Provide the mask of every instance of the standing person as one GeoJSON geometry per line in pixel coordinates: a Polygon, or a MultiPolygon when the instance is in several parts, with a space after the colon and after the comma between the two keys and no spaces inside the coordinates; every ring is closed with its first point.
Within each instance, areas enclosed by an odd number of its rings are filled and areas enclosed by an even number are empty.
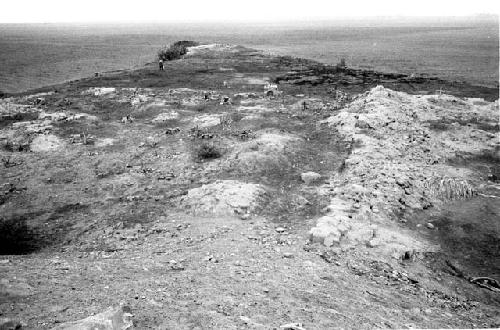
{"type": "Polygon", "coordinates": [[[158,64],[159,62],[159,70],[162,71],[164,70],[164,64],[162,59],[160,57],[158,64]]]}

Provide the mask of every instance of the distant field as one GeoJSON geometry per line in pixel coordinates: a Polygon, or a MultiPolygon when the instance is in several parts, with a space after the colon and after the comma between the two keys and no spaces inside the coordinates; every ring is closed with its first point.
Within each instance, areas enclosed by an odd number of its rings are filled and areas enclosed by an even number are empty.
{"type": "Polygon", "coordinates": [[[361,27],[359,23],[357,27],[333,26],[238,26],[210,26],[192,25],[188,26],[144,25],[125,26],[27,25],[0,25],[0,91],[16,92],[87,76],[95,72],[138,67],[153,60],[158,48],[175,40],[190,39],[207,42],[236,43],[275,53],[309,58],[328,63],[336,63],[343,57],[350,66],[392,72],[415,73],[425,73],[453,80],[464,80],[476,84],[498,86],[499,41],[498,25],[469,25],[430,27],[421,25],[383,26],[361,27]]]}

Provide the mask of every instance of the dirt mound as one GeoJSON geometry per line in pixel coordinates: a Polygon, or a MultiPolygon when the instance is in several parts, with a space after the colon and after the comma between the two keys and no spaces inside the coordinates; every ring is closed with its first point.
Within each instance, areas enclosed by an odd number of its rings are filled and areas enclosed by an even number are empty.
{"type": "MultiPolygon", "coordinates": [[[[329,118],[324,122],[339,131],[352,146],[352,153],[346,160],[343,172],[335,179],[333,195],[333,204],[341,204],[345,206],[340,214],[337,209],[332,215],[337,221],[319,221],[318,226],[311,231],[311,240],[327,242],[327,246],[338,243],[345,237],[354,235],[363,238],[359,242],[370,245],[393,245],[396,250],[405,249],[423,248],[426,243],[415,244],[415,239],[408,237],[393,223],[386,221],[398,215],[439,205],[446,199],[466,198],[474,194],[473,183],[478,181],[477,175],[464,168],[455,168],[446,164],[447,160],[455,157],[460,153],[479,153],[485,149],[494,149],[497,143],[494,134],[457,121],[464,111],[478,112],[477,106],[471,102],[448,96],[412,96],[405,93],[397,92],[378,86],[351,103],[345,110],[329,118]],[[364,233],[363,227],[355,223],[381,225],[394,233],[388,236],[398,238],[391,242],[385,239],[383,234],[378,236],[377,244],[372,244],[376,234],[364,233]],[[433,130],[428,120],[437,118],[442,121],[451,121],[456,124],[445,130],[433,130]],[[337,217],[344,219],[348,228],[344,231],[338,229],[337,217]],[[327,228],[331,228],[331,234],[325,235],[327,228]]],[[[494,121],[494,111],[487,111],[492,105],[479,105],[483,122],[494,121]]]]}
{"type": "Polygon", "coordinates": [[[230,215],[252,213],[261,207],[265,199],[266,191],[263,186],[257,184],[245,183],[233,180],[221,180],[211,184],[204,185],[200,187],[189,190],[188,194],[182,200],[182,205],[193,213],[199,215],[230,215]]]}

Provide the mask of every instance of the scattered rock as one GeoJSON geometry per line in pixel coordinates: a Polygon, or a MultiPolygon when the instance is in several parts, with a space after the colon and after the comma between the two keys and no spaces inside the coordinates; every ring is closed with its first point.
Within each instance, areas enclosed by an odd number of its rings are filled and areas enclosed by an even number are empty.
{"type": "Polygon", "coordinates": [[[51,329],[53,330],[128,330],[134,329],[132,318],[133,316],[129,307],[125,306],[119,307],[110,307],[104,312],[78,321],[66,322],[51,329]]]}
{"type": "Polygon", "coordinates": [[[134,118],[130,115],[129,115],[122,117],[121,122],[125,124],[132,123],[134,122],[134,118]]]}
{"type": "Polygon", "coordinates": [[[166,135],[173,135],[178,133],[182,130],[178,127],[174,127],[176,128],[167,128],[165,132],[166,135]]]}
{"type": "Polygon", "coordinates": [[[429,229],[433,229],[436,227],[431,223],[430,222],[426,224],[426,227],[429,229]]]}

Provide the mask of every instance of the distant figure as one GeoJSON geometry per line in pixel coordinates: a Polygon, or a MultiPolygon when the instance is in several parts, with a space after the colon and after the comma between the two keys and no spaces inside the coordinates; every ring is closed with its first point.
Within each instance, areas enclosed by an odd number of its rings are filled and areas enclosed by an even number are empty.
{"type": "Polygon", "coordinates": [[[162,71],[164,70],[164,64],[162,59],[159,59],[159,70],[162,71]]]}

